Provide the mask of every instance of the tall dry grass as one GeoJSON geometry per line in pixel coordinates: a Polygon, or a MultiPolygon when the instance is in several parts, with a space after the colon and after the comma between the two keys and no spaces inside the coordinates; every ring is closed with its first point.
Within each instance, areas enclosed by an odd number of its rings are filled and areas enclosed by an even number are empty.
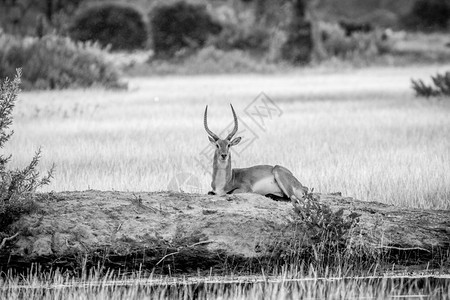
{"type": "Polygon", "coordinates": [[[209,123],[212,130],[218,132],[232,121],[228,103],[233,103],[237,112],[258,137],[255,142],[239,155],[233,155],[233,166],[240,167],[261,164],[280,164],[292,170],[302,183],[320,192],[336,192],[370,201],[379,201],[404,206],[427,208],[449,208],[450,188],[450,105],[448,100],[430,101],[414,98],[410,85],[410,78],[424,78],[438,71],[448,70],[450,66],[432,66],[397,69],[391,68],[352,69],[335,72],[317,69],[283,75],[213,76],[142,78],[130,79],[130,91],[81,90],[52,92],[23,92],[15,112],[14,135],[5,152],[14,153],[12,165],[23,167],[40,145],[43,149],[42,167],[44,171],[54,162],[56,166],[55,178],[47,190],[80,190],[89,189],[143,191],[166,190],[169,181],[178,173],[189,172],[198,177],[203,193],[208,191],[211,176],[195,161],[201,151],[208,146],[207,136],[203,128],[203,111],[206,104],[210,105],[209,123]],[[283,114],[268,121],[266,131],[260,130],[242,111],[261,92],[265,92],[281,109],[283,114]]]}
{"type": "Polygon", "coordinates": [[[450,290],[449,276],[388,276],[378,277],[374,276],[362,277],[347,276],[338,278],[330,276],[326,277],[318,277],[311,273],[293,278],[286,271],[277,276],[263,277],[237,277],[233,276],[219,277],[213,276],[198,278],[188,278],[161,277],[145,274],[118,275],[111,273],[104,275],[92,273],[76,278],[58,273],[40,275],[32,274],[21,277],[13,276],[6,276],[0,280],[0,298],[13,300],[18,299],[40,300],[67,299],[166,299],[448,299],[450,290]]]}

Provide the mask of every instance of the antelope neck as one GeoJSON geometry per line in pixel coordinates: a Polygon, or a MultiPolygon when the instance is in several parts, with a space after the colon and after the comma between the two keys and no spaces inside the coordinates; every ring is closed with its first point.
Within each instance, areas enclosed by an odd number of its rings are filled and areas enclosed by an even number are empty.
{"type": "Polygon", "coordinates": [[[219,161],[219,155],[216,153],[214,156],[213,171],[212,178],[213,176],[212,187],[216,194],[226,194],[227,192],[226,188],[232,178],[231,161],[231,154],[228,155],[228,159],[223,162],[219,161]]]}

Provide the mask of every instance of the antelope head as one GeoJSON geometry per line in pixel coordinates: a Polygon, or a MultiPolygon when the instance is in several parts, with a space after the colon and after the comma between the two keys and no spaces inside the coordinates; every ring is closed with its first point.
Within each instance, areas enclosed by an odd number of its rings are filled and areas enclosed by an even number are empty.
{"type": "Polygon", "coordinates": [[[232,105],[230,104],[234,119],[234,127],[232,131],[228,135],[225,139],[221,139],[208,128],[207,121],[207,112],[208,106],[206,106],[204,114],[204,125],[205,129],[208,134],[209,141],[217,148],[215,150],[214,161],[221,165],[227,165],[230,160],[231,155],[230,154],[230,147],[237,145],[241,141],[241,137],[237,137],[232,139],[238,130],[238,120],[236,114],[232,105]]]}

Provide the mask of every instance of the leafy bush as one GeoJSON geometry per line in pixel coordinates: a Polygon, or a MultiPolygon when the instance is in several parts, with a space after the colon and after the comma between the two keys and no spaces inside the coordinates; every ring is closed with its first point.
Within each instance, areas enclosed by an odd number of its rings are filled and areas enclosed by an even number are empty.
{"type": "Polygon", "coordinates": [[[450,0],[417,0],[414,4],[411,11],[408,15],[404,17],[404,23],[407,27],[412,28],[418,30],[443,30],[447,29],[450,25],[450,0]]]}
{"type": "Polygon", "coordinates": [[[190,4],[183,1],[179,1],[171,4],[163,4],[154,8],[150,14],[152,36],[154,52],[156,58],[169,58],[173,57],[182,50],[194,50],[203,46],[211,34],[215,34],[219,33],[221,29],[221,25],[214,21],[204,5],[196,4],[190,4]]]}
{"type": "Polygon", "coordinates": [[[111,45],[111,50],[133,50],[145,47],[147,40],[147,28],[142,16],[137,10],[130,6],[126,6],[118,4],[109,3],[91,7],[80,12],[75,18],[69,29],[69,34],[73,39],[81,41],[97,41],[104,46],[111,45]]]}
{"type": "Polygon", "coordinates": [[[387,39],[383,39],[383,35],[380,32],[376,31],[366,33],[362,32],[355,32],[351,35],[347,35],[345,30],[337,24],[331,24],[321,23],[321,31],[324,47],[329,57],[334,57],[345,60],[363,59],[369,59],[378,55],[388,53],[392,47],[391,42],[387,39]]]}
{"type": "Polygon", "coordinates": [[[119,73],[114,67],[106,62],[103,57],[103,50],[97,45],[89,43],[74,42],[69,39],[56,36],[47,36],[41,39],[33,38],[29,38],[19,39],[8,35],[2,34],[0,40],[0,77],[11,76],[17,67],[22,67],[25,72],[23,80],[25,89],[62,89],[72,87],[89,87],[94,85],[98,85],[110,88],[122,88],[126,86],[119,82],[119,73]]]}
{"type": "Polygon", "coordinates": [[[268,246],[265,250],[267,256],[275,258],[275,264],[286,263],[297,266],[301,269],[304,266],[320,272],[324,271],[327,273],[332,269],[336,269],[346,271],[361,267],[360,265],[371,264],[378,258],[376,252],[369,248],[359,239],[354,237],[359,236],[360,230],[358,225],[360,215],[353,212],[348,214],[344,214],[344,210],[340,209],[333,212],[327,204],[320,203],[312,191],[300,199],[293,199],[294,213],[294,217],[287,229],[279,228],[283,236],[283,230],[295,230],[295,234],[293,238],[280,241],[275,238],[268,246]]]}
{"type": "Polygon", "coordinates": [[[256,58],[248,53],[238,50],[234,50],[226,51],[217,49],[213,46],[207,46],[190,56],[177,59],[167,60],[151,60],[145,70],[133,70],[136,75],[160,74],[158,75],[175,74],[219,74],[242,73],[250,73],[273,72],[276,68],[276,66],[256,58]]]}
{"type": "Polygon", "coordinates": [[[222,31],[219,35],[212,39],[211,44],[215,46],[217,49],[228,50],[232,50],[236,49],[246,51],[250,51],[260,53],[262,53],[268,50],[270,46],[270,35],[267,29],[262,27],[254,26],[241,26],[230,24],[225,26],[222,31]]]}
{"type": "Polygon", "coordinates": [[[427,85],[421,79],[416,80],[412,79],[412,87],[416,93],[416,95],[428,98],[434,96],[450,96],[450,71],[443,74],[436,74],[435,76],[431,76],[432,81],[434,85],[427,85]]]}
{"type": "Polygon", "coordinates": [[[313,256],[315,261],[327,264],[336,257],[340,258],[351,253],[347,250],[353,246],[349,244],[350,237],[349,234],[357,227],[359,220],[359,215],[353,212],[344,217],[344,209],[333,212],[328,205],[319,203],[314,197],[312,192],[306,195],[305,197],[294,204],[294,211],[306,225],[309,238],[312,242],[314,246],[310,249],[304,249],[307,251],[313,251],[313,256]]]}
{"type": "MultiPolygon", "coordinates": [[[[36,169],[40,158],[40,149],[34,156],[29,165],[22,170],[7,170],[6,166],[12,156],[0,156],[0,239],[4,237],[8,225],[15,221],[22,215],[33,211],[36,207],[33,199],[36,189],[41,186],[49,183],[53,173],[53,167],[44,178],[39,178],[39,173],[36,169]]],[[[9,127],[12,123],[12,112],[18,95],[20,91],[19,87],[21,74],[20,68],[15,78],[12,82],[7,78],[3,81],[0,80],[0,148],[3,148],[5,144],[14,132],[9,131],[9,127]]]]}

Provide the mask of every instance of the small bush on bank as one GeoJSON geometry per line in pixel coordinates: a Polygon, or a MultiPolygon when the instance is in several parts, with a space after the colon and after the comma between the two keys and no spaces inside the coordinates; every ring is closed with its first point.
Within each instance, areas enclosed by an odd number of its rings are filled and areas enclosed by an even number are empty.
{"type": "MultiPolygon", "coordinates": [[[[347,272],[353,272],[371,266],[381,258],[378,251],[368,248],[359,238],[361,230],[359,226],[359,214],[352,212],[345,215],[343,209],[334,211],[326,204],[319,201],[318,197],[311,192],[306,194],[303,198],[293,200],[294,217],[288,230],[296,230],[293,239],[281,240],[274,239],[264,251],[265,255],[274,259],[273,264],[283,264],[294,265],[301,269],[305,267],[316,272],[327,274],[329,271],[336,270],[347,272]]],[[[283,229],[279,228],[283,236],[283,229]]]]}
{"type": "Polygon", "coordinates": [[[320,203],[316,200],[311,192],[306,195],[305,198],[300,200],[294,204],[294,210],[300,219],[307,228],[308,238],[312,242],[312,246],[301,249],[302,254],[313,263],[323,266],[331,265],[335,265],[344,258],[356,258],[357,255],[363,255],[363,253],[355,254],[351,240],[352,231],[356,230],[359,222],[359,215],[353,212],[344,217],[344,209],[333,212],[328,205],[320,203]]]}
{"type": "Polygon", "coordinates": [[[428,85],[424,83],[421,79],[414,80],[414,79],[411,80],[413,89],[416,93],[416,96],[426,97],[427,98],[437,96],[450,96],[450,71],[443,74],[436,74],[435,76],[431,76],[432,81],[433,85],[428,85]]]}
{"type": "Polygon", "coordinates": [[[110,64],[106,62],[102,56],[103,50],[97,45],[89,43],[74,42],[67,38],[55,36],[47,36],[41,39],[35,38],[27,38],[21,39],[3,34],[0,39],[0,77],[10,76],[15,73],[16,68],[21,67],[25,72],[23,79],[23,84],[25,89],[59,89],[96,86],[96,85],[111,88],[123,88],[127,86],[120,82],[119,77],[119,72],[110,64]]]}
{"type": "MultiPolygon", "coordinates": [[[[29,165],[23,169],[7,170],[7,164],[12,156],[0,156],[0,242],[5,236],[9,225],[20,218],[21,215],[29,213],[36,209],[36,205],[34,201],[34,196],[36,189],[49,183],[53,173],[53,167],[42,179],[37,169],[41,153],[40,149],[34,156],[29,165]]],[[[13,121],[12,114],[20,89],[19,88],[21,73],[18,69],[15,79],[11,81],[7,78],[4,80],[0,80],[0,147],[2,149],[13,133],[9,128],[13,121]]]]}
{"type": "Polygon", "coordinates": [[[69,29],[69,34],[74,40],[85,41],[97,41],[103,46],[110,45],[112,50],[131,50],[144,48],[146,44],[148,35],[147,31],[147,27],[140,12],[132,7],[118,4],[108,3],[91,7],[80,12],[75,18],[69,29]]]}
{"type": "Polygon", "coordinates": [[[178,53],[183,50],[188,52],[203,47],[211,34],[218,34],[221,29],[221,25],[214,21],[204,5],[194,4],[190,4],[183,1],[179,1],[171,4],[163,4],[154,8],[150,14],[152,38],[155,57],[160,58],[172,58],[178,53]]]}

